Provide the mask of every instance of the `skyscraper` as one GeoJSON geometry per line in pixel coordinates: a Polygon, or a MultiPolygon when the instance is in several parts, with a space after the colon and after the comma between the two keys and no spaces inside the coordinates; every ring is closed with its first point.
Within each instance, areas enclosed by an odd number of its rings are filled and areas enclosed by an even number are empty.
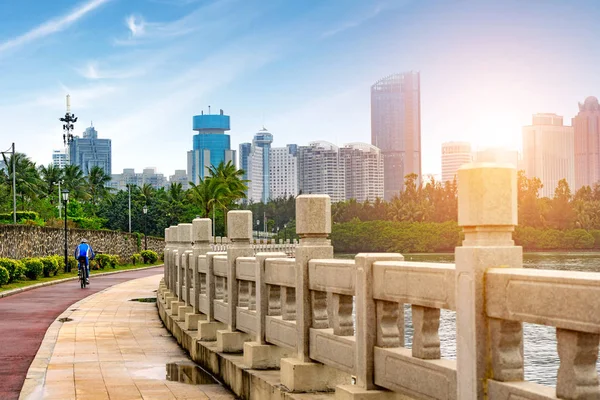
{"type": "Polygon", "coordinates": [[[382,151],[384,162],[384,181],[385,199],[389,200],[403,190],[404,176],[415,172],[419,183],[421,178],[421,132],[420,99],[420,75],[417,71],[399,74],[394,74],[377,81],[371,88],[371,143],[382,151]]]}
{"type": "Polygon", "coordinates": [[[533,115],[532,125],[523,127],[523,160],[525,173],[528,178],[539,178],[543,186],[539,193],[541,197],[553,197],[559,180],[566,179],[570,188],[574,188],[575,181],[574,162],[574,132],[572,126],[563,126],[563,117],[549,113],[533,115]]]}
{"type": "Polygon", "coordinates": [[[590,96],[586,98],[583,104],[579,103],[579,112],[577,116],[573,118],[572,123],[574,129],[575,179],[575,190],[587,185],[592,186],[600,181],[600,106],[597,97],[590,96]]]}
{"type": "Polygon", "coordinates": [[[60,168],[64,168],[67,164],[67,159],[65,150],[61,150],[53,150],[52,157],[52,163],[54,167],[60,168]]]}
{"type": "Polygon", "coordinates": [[[84,132],[82,138],[75,136],[69,147],[69,161],[71,165],[78,165],[86,176],[95,165],[102,168],[106,174],[110,176],[112,172],[111,159],[111,139],[98,139],[98,133],[94,127],[90,125],[84,132]]]}
{"type": "Polygon", "coordinates": [[[464,142],[446,142],[442,144],[442,182],[450,181],[451,182],[456,178],[458,169],[463,165],[471,162],[472,158],[471,147],[470,143],[464,142]]]}
{"type": "Polygon", "coordinates": [[[193,138],[193,150],[189,151],[187,157],[188,170],[188,175],[192,182],[198,184],[208,173],[208,169],[212,166],[217,166],[222,162],[226,163],[230,161],[235,163],[235,150],[230,150],[230,136],[224,132],[230,130],[230,116],[224,115],[221,109],[220,114],[216,115],[202,113],[193,117],[193,130],[198,132],[193,138]]]}
{"type": "Polygon", "coordinates": [[[259,132],[255,134],[253,141],[253,146],[256,148],[262,148],[262,171],[263,175],[262,182],[262,202],[265,203],[271,198],[270,191],[270,179],[269,175],[270,171],[270,153],[271,145],[273,141],[273,135],[269,132],[263,127],[259,132]]]}
{"type": "Polygon", "coordinates": [[[285,147],[270,149],[270,167],[269,171],[270,179],[270,193],[271,199],[286,198],[290,196],[296,196],[298,193],[298,156],[297,158],[298,146],[295,144],[289,144],[285,147]]]}
{"type": "Polygon", "coordinates": [[[380,149],[372,145],[365,143],[349,143],[339,149],[340,157],[340,161],[343,166],[344,171],[345,189],[345,200],[354,199],[359,202],[370,201],[374,201],[378,198],[382,199],[384,194],[384,164],[380,149]]]}

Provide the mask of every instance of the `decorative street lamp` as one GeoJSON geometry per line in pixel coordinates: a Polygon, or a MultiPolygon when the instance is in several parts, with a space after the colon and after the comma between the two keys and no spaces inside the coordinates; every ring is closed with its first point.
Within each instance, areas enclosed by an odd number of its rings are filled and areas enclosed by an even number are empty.
{"type": "Polygon", "coordinates": [[[148,209],[147,205],[144,205],[143,207],[144,221],[144,249],[147,250],[147,215],[148,209]]]}
{"type": "Polygon", "coordinates": [[[67,207],[69,195],[68,189],[64,189],[62,192],[62,199],[64,206],[64,258],[65,264],[64,271],[65,273],[70,272],[70,267],[68,261],[68,241],[67,218],[67,207]]]}
{"type": "Polygon", "coordinates": [[[287,235],[286,237],[287,231],[287,224],[288,223],[284,224],[284,243],[287,243],[287,235]]]}

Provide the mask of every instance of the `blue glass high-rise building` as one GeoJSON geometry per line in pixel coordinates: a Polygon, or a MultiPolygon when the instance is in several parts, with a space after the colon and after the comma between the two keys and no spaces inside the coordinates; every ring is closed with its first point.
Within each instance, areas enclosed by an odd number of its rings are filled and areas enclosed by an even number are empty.
{"type": "Polygon", "coordinates": [[[230,130],[230,116],[224,115],[221,109],[219,114],[204,114],[193,116],[193,130],[198,132],[193,138],[193,150],[188,152],[188,175],[196,185],[208,175],[208,170],[210,166],[217,166],[222,162],[226,163],[229,161],[235,163],[235,150],[230,150],[230,136],[224,133],[230,130]]]}
{"type": "Polygon", "coordinates": [[[95,166],[102,168],[106,175],[110,176],[112,172],[111,159],[111,139],[98,139],[98,133],[94,127],[90,125],[84,132],[82,137],[75,136],[69,147],[69,154],[70,164],[79,166],[85,175],[89,174],[90,170],[95,166]]]}

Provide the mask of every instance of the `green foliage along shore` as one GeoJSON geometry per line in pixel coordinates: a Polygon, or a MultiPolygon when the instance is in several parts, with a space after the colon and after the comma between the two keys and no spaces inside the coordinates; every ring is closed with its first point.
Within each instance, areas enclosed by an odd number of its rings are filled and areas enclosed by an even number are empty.
{"type": "MultiPolygon", "coordinates": [[[[454,220],[441,223],[426,222],[364,221],[354,220],[349,222],[333,224],[331,238],[336,253],[385,252],[416,253],[453,252],[456,246],[460,246],[462,239],[461,229],[454,220]]],[[[560,250],[600,250],[600,230],[569,229],[563,230],[544,228],[523,227],[517,226],[513,235],[516,245],[523,246],[524,250],[529,251],[560,250]]]]}

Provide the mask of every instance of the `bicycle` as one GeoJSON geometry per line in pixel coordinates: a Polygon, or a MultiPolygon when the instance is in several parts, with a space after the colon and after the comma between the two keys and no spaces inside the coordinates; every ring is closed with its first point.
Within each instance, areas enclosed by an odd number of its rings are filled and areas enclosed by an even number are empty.
{"type": "Polygon", "coordinates": [[[78,275],[80,283],[81,288],[83,289],[86,287],[87,281],[85,280],[89,279],[86,265],[85,264],[85,259],[84,257],[80,257],[78,261],[78,275]]]}

